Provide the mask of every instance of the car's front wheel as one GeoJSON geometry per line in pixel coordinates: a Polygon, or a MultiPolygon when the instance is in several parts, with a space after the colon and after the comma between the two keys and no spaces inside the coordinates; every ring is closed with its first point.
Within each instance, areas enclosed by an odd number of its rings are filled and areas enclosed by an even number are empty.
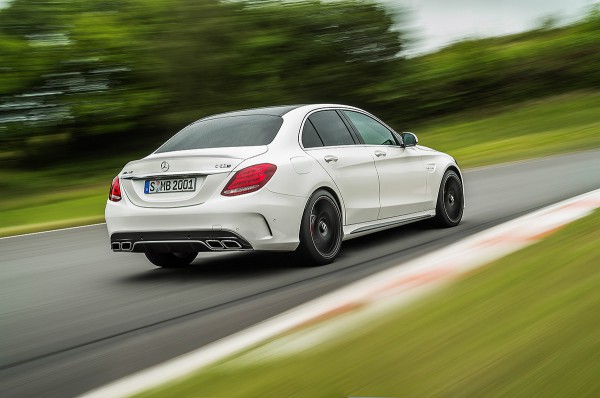
{"type": "Polygon", "coordinates": [[[198,253],[196,252],[182,252],[166,253],[146,252],[145,254],[148,260],[155,265],[162,268],[179,268],[188,266],[196,257],[198,253]]]}
{"type": "Polygon", "coordinates": [[[449,170],[443,175],[439,190],[436,208],[436,214],[433,220],[433,225],[440,227],[453,227],[458,225],[462,219],[464,206],[463,188],[461,179],[455,171],[449,170]]]}
{"type": "Polygon", "coordinates": [[[340,250],[342,241],[343,234],[341,216],[341,211],[334,197],[328,192],[324,190],[317,190],[310,198],[305,209],[301,222],[300,231],[300,243],[299,252],[313,265],[324,265],[333,262],[340,250]]]}

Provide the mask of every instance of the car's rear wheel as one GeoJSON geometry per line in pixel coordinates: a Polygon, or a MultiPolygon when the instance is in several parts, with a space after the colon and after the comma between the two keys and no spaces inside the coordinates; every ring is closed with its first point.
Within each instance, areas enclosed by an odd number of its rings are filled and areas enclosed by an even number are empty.
{"type": "Polygon", "coordinates": [[[299,251],[311,265],[323,265],[333,262],[340,250],[341,246],[343,233],[340,209],[334,197],[328,192],[324,190],[318,190],[311,197],[308,202],[303,215],[300,228],[300,244],[299,251]]]}
{"type": "Polygon", "coordinates": [[[196,252],[182,252],[166,253],[146,252],[145,254],[148,260],[155,265],[162,268],[179,268],[188,266],[196,257],[198,253],[196,252]]]}
{"type": "Polygon", "coordinates": [[[444,228],[457,226],[460,222],[463,215],[464,203],[463,188],[461,179],[455,171],[449,170],[443,175],[439,190],[436,208],[436,214],[433,220],[433,225],[444,228]]]}

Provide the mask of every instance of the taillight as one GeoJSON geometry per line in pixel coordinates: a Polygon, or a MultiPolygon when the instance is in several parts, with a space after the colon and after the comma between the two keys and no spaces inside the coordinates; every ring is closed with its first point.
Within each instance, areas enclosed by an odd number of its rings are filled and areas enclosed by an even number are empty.
{"type": "Polygon", "coordinates": [[[235,173],[221,193],[223,196],[234,196],[254,192],[262,188],[271,178],[277,169],[276,165],[266,163],[264,164],[259,164],[242,169],[235,173]]]}
{"type": "Polygon", "coordinates": [[[120,180],[118,176],[113,179],[110,190],[108,198],[110,201],[117,202],[121,200],[121,195],[120,180]]]}

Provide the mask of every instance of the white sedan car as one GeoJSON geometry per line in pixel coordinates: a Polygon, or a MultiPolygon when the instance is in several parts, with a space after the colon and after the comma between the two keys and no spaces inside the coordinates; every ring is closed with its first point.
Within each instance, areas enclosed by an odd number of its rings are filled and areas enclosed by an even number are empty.
{"type": "Polygon", "coordinates": [[[144,253],[151,262],[160,267],[181,267],[189,265],[200,251],[298,251],[311,264],[320,265],[332,262],[340,251],[342,241],[412,222],[429,219],[438,227],[458,226],[463,214],[464,202],[463,179],[458,165],[451,156],[417,144],[417,137],[411,133],[399,134],[373,115],[358,108],[341,105],[319,104],[260,108],[209,116],[190,124],[147,157],[128,163],[113,181],[106,206],[105,214],[112,251],[144,253]]]}

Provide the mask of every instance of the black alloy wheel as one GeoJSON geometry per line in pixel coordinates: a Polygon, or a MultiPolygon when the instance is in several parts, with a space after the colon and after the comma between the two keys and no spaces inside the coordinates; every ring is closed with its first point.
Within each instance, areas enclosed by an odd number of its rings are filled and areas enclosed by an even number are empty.
{"type": "Polygon", "coordinates": [[[300,246],[299,250],[312,264],[321,265],[331,263],[339,253],[341,246],[343,233],[342,229],[341,214],[339,207],[336,201],[330,193],[324,190],[318,190],[311,197],[308,202],[302,219],[300,233],[300,246]]]}
{"type": "Polygon", "coordinates": [[[449,170],[445,173],[440,186],[436,208],[436,215],[433,220],[433,222],[436,226],[443,227],[453,227],[458,225],[462,219],[464,207],[464,202],[462,181],[455,171],[449,170]]]}

